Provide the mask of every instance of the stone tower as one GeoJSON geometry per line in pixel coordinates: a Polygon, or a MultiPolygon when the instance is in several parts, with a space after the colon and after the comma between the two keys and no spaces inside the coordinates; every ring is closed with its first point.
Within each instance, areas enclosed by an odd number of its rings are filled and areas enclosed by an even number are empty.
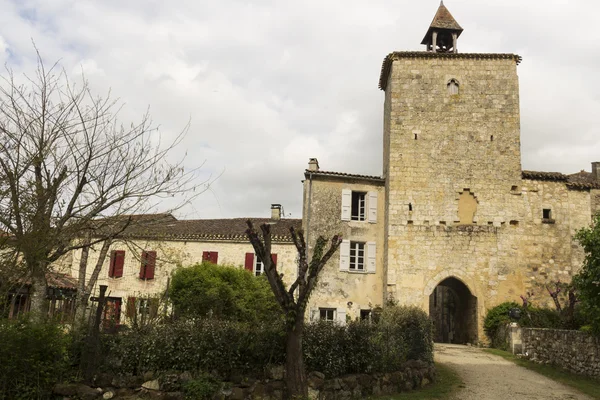
{"type": "Polygon", "coordinates": [[[384,120],[384,175],[386,179],[384,266],[387,272],[385,286],[389,294],[405,304],[425,305],[432,285],[437,285],[440,271],[456,271],[448,275],[463,281],[477,269],[487,267],[479,265],[467,244],[460,242],[463,228],[488,230],[519,218],[519,206],[511,207],[521,184],[519,94],[517,70],[520,57],[513,54],[485,54],[459,53],[456,45],[462,29],[442,2],[422,42],[427,47],[425,52],[392,52],[384,59],[379,86],[385,93],[384,120]],[[456,236],[456,243],[451,239],[440,243],[441,249],[431,247],[436,240],[428,235],[456,236]]]}

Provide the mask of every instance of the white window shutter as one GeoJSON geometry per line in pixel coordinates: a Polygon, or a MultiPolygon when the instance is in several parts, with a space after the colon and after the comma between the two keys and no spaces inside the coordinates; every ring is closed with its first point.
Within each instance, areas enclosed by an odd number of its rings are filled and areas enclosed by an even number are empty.
{"type": "Polygon", "coordinates": [[[367,242],[367,271],[370,273],[375,273],[376,271],[376,243],[374,242],[367,242]]]}
{"type": "Polygon", "coordinates": [[[317,312],[318,310],[314,308],[311,308],[310,311],[309,315],[309,319],[312,323],[312,321],[316,321],[318,319],[317,316],[317,312]]]}
{"type": "Polygon", "coordinates": [[[340,271],[347,271],[349,270],[350,248],[350,241],[348,240],[343,240],[339,247],[340,255],[340,271]]]}
{"type": "Polygon", "coordinates": [[[336,311],[337,315],[337,321],[342,325],[346,325],[346,310],[344,309],[339,309],[339,307],[336,311]]]}
{"type": "Polygon", "coordinates": [[[377,209],[378,197],[378,193],[374,191],[370,191],[369,193],[368,191],[368,222],[371,223],[376,223],[377,221],[377,209]]]}
{"type": "Polygon", "coordinates": [[[351,219],[351,213],[352,195],[352,191],[348,189],[343,189],[342,192],[342,200],[341,219],[345,221],[350,221],[351,219]]]}

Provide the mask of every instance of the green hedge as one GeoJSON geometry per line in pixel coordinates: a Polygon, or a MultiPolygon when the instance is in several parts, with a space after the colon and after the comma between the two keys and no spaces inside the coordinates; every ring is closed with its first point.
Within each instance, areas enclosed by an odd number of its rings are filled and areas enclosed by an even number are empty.
{"type": "MultiPolygon", "coordinates": [[[[140,374],[148,371],[159,372],[174,370],[181,371],[201,371],[213,373],[224,379],[240,373],[261,377],[265,366],[271,364],[283,364],[285,359],[285,337],[283,327],[281,323],[253,324],[212,319],[180,320],[173,323],[133,330],[105,338],[103,353],[108,355],[103,365],[107,372],[122,374],[140,374]]],[[[354,373],[395,371],[406,361],[410,359],[432,362],[432,325],[427,315],[420,309],[408,307],[386,307],[383,312],[378,323],[360,322],[351,322],[344,326],[329,322],[322,322],[306,325],[303,346],[308,369],[322,372],[331,377],[354,373]]]]}
{"type": "Polygon", "coordinates": [[[58,325],[52,323],[38,324],[30,322],[26,319],[14,320],[1,319],[0,327],[0,399],[41,399],[49,397],[54,384],[65,378],[70,366],[69,352],[70,348],[70,342],[69,335],[58,325]]]}

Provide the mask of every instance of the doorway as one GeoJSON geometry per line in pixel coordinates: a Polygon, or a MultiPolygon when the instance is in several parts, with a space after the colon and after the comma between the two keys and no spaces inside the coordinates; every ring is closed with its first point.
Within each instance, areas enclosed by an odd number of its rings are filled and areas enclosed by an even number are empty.
{"type": "Polygon", "coordinates": [[[441,343],[449,343],[460,344],[473,343],[477,342],[477,299],[463,282],[458,279],[453,277],[449,277],[440,282],[434,289],[429,298],[429,313],[434,323],[434,341],[441,343]]]}

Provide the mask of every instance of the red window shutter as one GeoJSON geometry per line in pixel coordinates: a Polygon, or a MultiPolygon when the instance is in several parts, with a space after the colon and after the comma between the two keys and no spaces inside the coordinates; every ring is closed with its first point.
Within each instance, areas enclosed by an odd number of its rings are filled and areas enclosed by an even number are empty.
{"type": "Polygon", "coordinates": [[[210,260],[213,264],[217,264],[218,262],[218,252],[210,252],[210,260]]]}
{"type": "Polygon", "coordinates": [[[154,279],[155,271],[156,256],[156,252],[154,251],[147,251],[146,254],[146,268],[145,279],[154,279]]]}
{"type": "Polygon", "coordinates": [[[147,253],[146,251],[142,251],[141,258],[141,262],[139,276],[140,279],[145,279],[146,277],[146,271],[147,257],[147,253]]]}
{"type": "Polygon", "coordinates": [[[254,253],[246,253],[245,258],[245,269],[251,272],[255,271],[254,270],[254,253]]]}
{"type": "Polygon", "coordinates": [[[113,277],[118,278],[123,276],[125,252],[124,250],[119,250],[114,252],[115,254],[115,258],[113,272],[113,277]]]}
{"type": "Polygon", "coordinates": [[[132,319],[135,317],[136,311],[135,300],[137,299],[134,297],[128,297],[127,302],[126,314],[128,318],[132,319]]]}
{"type": "Polygon", "coordinates": [[[110,255],[110,259],[108,275],[110,277],[114,277],[115,273],[116,253],[117,252],[113,250],[110,255]]]}
{"type": "Polygon", "coordinates": [[[206,251],[204,251],[202,255],[202,261],[210,261],[210,252],[206,251]]]}
{"type": "Polygon", "coordinates": [[[275,253],[273,254],[272,255],[272,261],[274,266],[278,265],[277,264],[277,254],[275,253]]]}

